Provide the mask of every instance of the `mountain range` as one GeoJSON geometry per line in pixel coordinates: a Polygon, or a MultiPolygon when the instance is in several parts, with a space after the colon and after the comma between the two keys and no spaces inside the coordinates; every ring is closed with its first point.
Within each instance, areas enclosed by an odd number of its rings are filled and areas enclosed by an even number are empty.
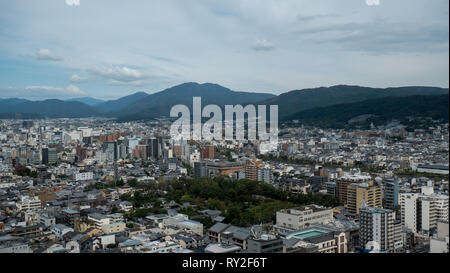
{"type": "Polygon", "coordinates": [[[409,124],[412,118],[425,117],[429,117],[435,120],[449,121],[449,94],[443,95],[420,95],[401,97],[387,97],[376,99],[367,100],[360,102],[340,104],[324,107],[315,108],[299,112],[284,118],[284,121],[295,121],[302,124],[311,125],[328,128],[339,128],[350,127],[353,125],[367,124],[374,123],[375,125],[388,123],[389,121],[396,120],[402,121],[403,124],[409,124]]]}
{"type": "Polygon", "coordinates": [[[277,96],[272,94],[264,93],[238,92],[216,84],[210,83],[201,84],[191,82],[175,86],[153,94],[139,92],[115,100],[105,101],[88,97],[68,100],[55,100],[33,101],[15,98],[7,99],[0,99],[0,118],[11,118],[30,117],[41,118],[46,117],[50,118],[103,117],[116,118],[120,121],[145,120],[169,115],[171,107],[178,104],[192,106],[192,97],[199,95],[202,99],[202,107],[211,104],[216,104],[222,107],[228,104],[234,105],[239,104],[252,104],[279,105],[279,119],[284,120],[296,119],[311,122],[313,116],[322,117],[326,119],[341,117],[340,121],[367,114],[378,115],[383,114],[379,108],[373,109],[369,105],[385,104],[386,108],[397,106],[407,107],[417,109],[417,112],[400,111],[386,116],[392,118],[407,114],[417,115],[423,108],[421,104],[425,104],[423,97],[445,95],[449,95],[449,89],[430,87],[373,88],[357,86],[342,85],[290,91],[277,96]],[[328,116],[326,113],[333,113],[328,116]]]}

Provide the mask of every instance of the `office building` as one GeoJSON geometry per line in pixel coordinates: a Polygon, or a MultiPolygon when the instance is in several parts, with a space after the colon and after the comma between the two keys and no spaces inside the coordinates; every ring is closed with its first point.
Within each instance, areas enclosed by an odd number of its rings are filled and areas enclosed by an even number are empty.
{"type": "Polygon", "coordinates": [[[248,241],[248,245],[247,252],[250,253],[282,253],[283,251],[283,242],[282,238],[269,234],[262,234],[261,236],[250,238],[248,241]]]}
{"type": "Polygon", "coordinates": [[[283,232],[287,232],[296,230],[300,230],[308,226],[315,223],[328,223],[333,221],[333,208],[326,208],[314,205],[310,205],[306,206],[300,207],[299,208],[279,210],[276,214],[276,224],[273,229],[283,232]]]}
{"type": "Polygon", "coordinates": [[[56,148],[43,148],[42,151],[42,164],[47,165],[53,165],[57,163],[57,153],[56,148]]]}
{"type": "Polygon", "coordinates": [[[383,196],[384,208],[389,209],[393,209],[397,207],[399,203],[398,200],[399,190],[399,186],[398,179],[394,178],[390,179],[385,179],[384,182],[384,189],[383,196]]]}

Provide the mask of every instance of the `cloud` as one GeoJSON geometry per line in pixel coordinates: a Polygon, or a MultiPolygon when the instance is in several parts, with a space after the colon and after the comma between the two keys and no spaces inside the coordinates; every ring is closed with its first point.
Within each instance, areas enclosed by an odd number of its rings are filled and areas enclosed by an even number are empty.
{"type": "Polygon", "coordinates": [[[86,77],[82,77],[76,74],[74,74],[70,79],[71,82],[78,83],[83,83],[88,81],[89,79],[86,77]]]}
{"type": "Polygon", "coordinates": [[[139,80],[135,81],[125,81],[112,80],[108,81],[108,84],[114,86],[131,86],[138,87],[145,86],[147,83],[143,81],[139,80]]]}
{"type": "Polygon", "coordinates": [[[299,22],[303,23],[307,23],[321,19],[326,19],[335,17],[339,17],[338,16],[337,14],[326,14],[308,15],[299,14],[296,16],[296,20],[299,22]]]}
{"type": "Polygon", "coordinates": [[[303,37],[304,41],[313,43],[316,45],[328,45],[333,44],[338,45],[347,50],[356,51],[361,51],[374,54],[386,54],[420,52],[443,52],[448,51],[448,42],[449,36],[448,31],[448,27],[440,24],[433,24],[421,26],[405,25],[400,25],[379,18],[364,22],[352,23],[329,24],[317,27],[313,27],[305,28],[295,32],[303,37]]]}
{"type": "Polygon", "coordinates": [[[28,86],[24,89],[31,92],[41,92],[49,94],[62,95],[72,96],[81,95],[86,95],[86,93],[78,88],[78,87],[73,85],[69,85],[69,86],[65,88],[61,88],[50,86],[28,86]]]}
{"type": "Polygon", "coordinates": [[[49,99],[47,98],[56,99],[60,99],[77,97],[86,96],[86,93],[78,88],[77,86],[71,85],[64,88],[51,86],[37,86],[31,85],[24,88],[14,87],[0,87],[0,98],[18,98],[41,99],[49,99]]]}
{"type": "Polygon", "coordinates": [[[93,72],[105,78],[121,82],[131,82],[146,79],[150,77],[150,75],[136,69],[129,68],[125,66],[119,67],[121,66],[114,66],[116,67],[102,68],[98,68],[93,70],[93,72]]]}
{"type": "Polygon", "coordinates": [[[260,40],[257,40],[254,44],[252,48],[257,51],[270,51],[275,49],[274,45],[270,42],[264,39],[260,40]]]}
{"type": "Polygon", "coordinates": [[[66,4],[70,6],[79,6],[80,4],[80,0],[65,0],[66,4]]]}
{"type": "Polygon", "coordinates": [[[380,1],[381,0],[365,0],[366,4],[370,6],[379,6],[381,4],[380,1]]]}
{"type": "Polygon", "coordinates": [[[35,55],[38,60],[44,60],[57,61],[61,61],[64,60],[60,57],[55,55],[48,49],[40,49],[35,55]]]}

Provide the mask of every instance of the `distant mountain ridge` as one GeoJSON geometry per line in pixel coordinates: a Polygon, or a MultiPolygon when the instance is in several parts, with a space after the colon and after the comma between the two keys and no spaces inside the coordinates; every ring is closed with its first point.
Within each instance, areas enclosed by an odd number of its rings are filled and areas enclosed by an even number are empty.
{"type": "Polygon", "coordinates": [[[276,97],[260,103],[262,104],[271,105],[278,105],[279,109],[279,117],[283,118],[301,111],[319,107],[329,106],[339,104],[356,102],[385,97],[396,97],[420,95],[435,95],[448,94],[449,89],[445,89],[436,87],[407,87],[385,88],[375,88],[346,85],[335,85],[337,86],[314,88],[310,89],[296,90],[284,93],[276,97]]]}
{"type": "Polygon", "coordinates": [[[172,105],[181,104],[192,107],[192,97],[197,96],[202,97],[202,107],[212,103],[222,107],[228,104],[234,105],[239,104],[245,105],[250,104],[278,105],[279,111],[279,118],[283,120],[305,110],[342,104],[359,102],[389,97],[393,98],[397,97],[440,95],[449,93],[449,89],[433,87],[420,87],[374,88],[344,85],[340,85],[291,91],[277,96],[266,93],[237,92],[217,84],[189,82],[169,88],[153,94],[148,94],[144,92],[138,92],[115,100],[103,101],[88,97],[63,101],[58,100],[31,101],[23,99],[0,99],[0,112],[4,118],[10,116],[16,117],[23,115],[29,116],[35,114],[37,118],[44,117],[55,118],[66,117],[70,118],[83,117],[105,117],[116,118],[120,121],[127,121],[153,119],[163,116],[169,116],[172,105]]]}
{"type": "Polygon", "coordinates": [[[432,118],[436,120],[449,121],[449,94],[443,95],[424,95],[401,97],[387,97],[351,103],[341,104],[304,110],[284,118],[283,121],[291,121],[296,120],[301,124],[318,126],[320,127],[343,128],[353,124],[358,124],[372,122],[376,124],[385,124],[393,120],[403,121],[408,124],[409,117],[415,117],[432,118]]]}
{"type": "Polygon", "coordinates": [[[93,107],[77,101],[65,101],[52,99],[41,101],[15,100],[6,99],[8,100],[0,100],[0,114],[17,114],[26,113],[27,117],[31,118],[30,116],[36,115],[36,118],[48,117],[49,118],[68,118],[89,117],[98,116],[98,111],[93,107]]]}
{"type": "Polygon", "coordinates": [[[221,106],[228,104],[247,104],[254,103],[274,97],[275,95],[263,93],[237,92],[216,84],[208,83],[202,84],[191,82],[169,88],[157,93],[147,96],[136,102],[131,104],[122,110],[114,114],[123,120],[129,120],[155,118],[162,116],[169,116],[171,107],[178,104],[182,104],[191,108],[193,97],[201,97],[202,103],[202,107],[211,104],[215,104],[221,106]]]}
{"type": "Polygon", "coordinates": [[[114,100],[107,101],[96,105],[99,111],[104,113],[111,112],[115,112],[121,110],[134,103],[150,95],[144,92],[136,92],[136,93],[114,100]]]}
{"type": "Polygon", "coordinates": [[[90,97],[84,97],[82,98],[77,98],[66,100],[67,101],[75,101],[80,102],[86,104],[90,106],[93,106],[106,102],[103,100],[90,97]]]}

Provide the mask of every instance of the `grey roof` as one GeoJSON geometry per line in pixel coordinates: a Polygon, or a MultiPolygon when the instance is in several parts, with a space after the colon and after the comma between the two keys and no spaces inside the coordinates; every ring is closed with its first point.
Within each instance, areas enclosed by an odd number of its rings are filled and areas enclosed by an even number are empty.
{"type": "Polygon", "coordinates": [[[239,240],[245,240],[249,238],[251,233],[249,229],[248,231],[247,229],[234,226],[230,226],[223,232],[229,232],[233,233],[233,237],[239,240]]]}
{"type": "Polygon", "coordinates": [[[226,218],[222,216],[216,216],[216,218],[215,216],[213,220],[219,222],[221,222],[226,218]]]}
{"type": "Polygon", "coordinates": [[[229,227],[229,226],[230,225],[221,223],[218,223],[214,224],[211,228],[210,227],[208,231],[219,233],[223,232],[223,231],[229,227]]]}
{"type": "Polygon", "coordinates": [[[283,240],[286,247],[287,248],[291,248],[302,239],[294,238],[296,237],[292,237],[288,239],[285,239],[283,240]]]}
{"type": "Polygon", "coordinates": [[[118,244],[120,245],[118,246],[123,247],[127,247],[138,246],[142,245],[142,242],[138,240],[132,240],[130,239],[126,241],[118,244]]]}
{"type": "Polygon", "coordinates": [[[325,241],[329,241],[334,239],[334,235],[333,232],[331,232],[326,234],[325,234],[308,238],[305,238],[304,241],[309,242],[315,244],[320,243],[325,241]]]}

